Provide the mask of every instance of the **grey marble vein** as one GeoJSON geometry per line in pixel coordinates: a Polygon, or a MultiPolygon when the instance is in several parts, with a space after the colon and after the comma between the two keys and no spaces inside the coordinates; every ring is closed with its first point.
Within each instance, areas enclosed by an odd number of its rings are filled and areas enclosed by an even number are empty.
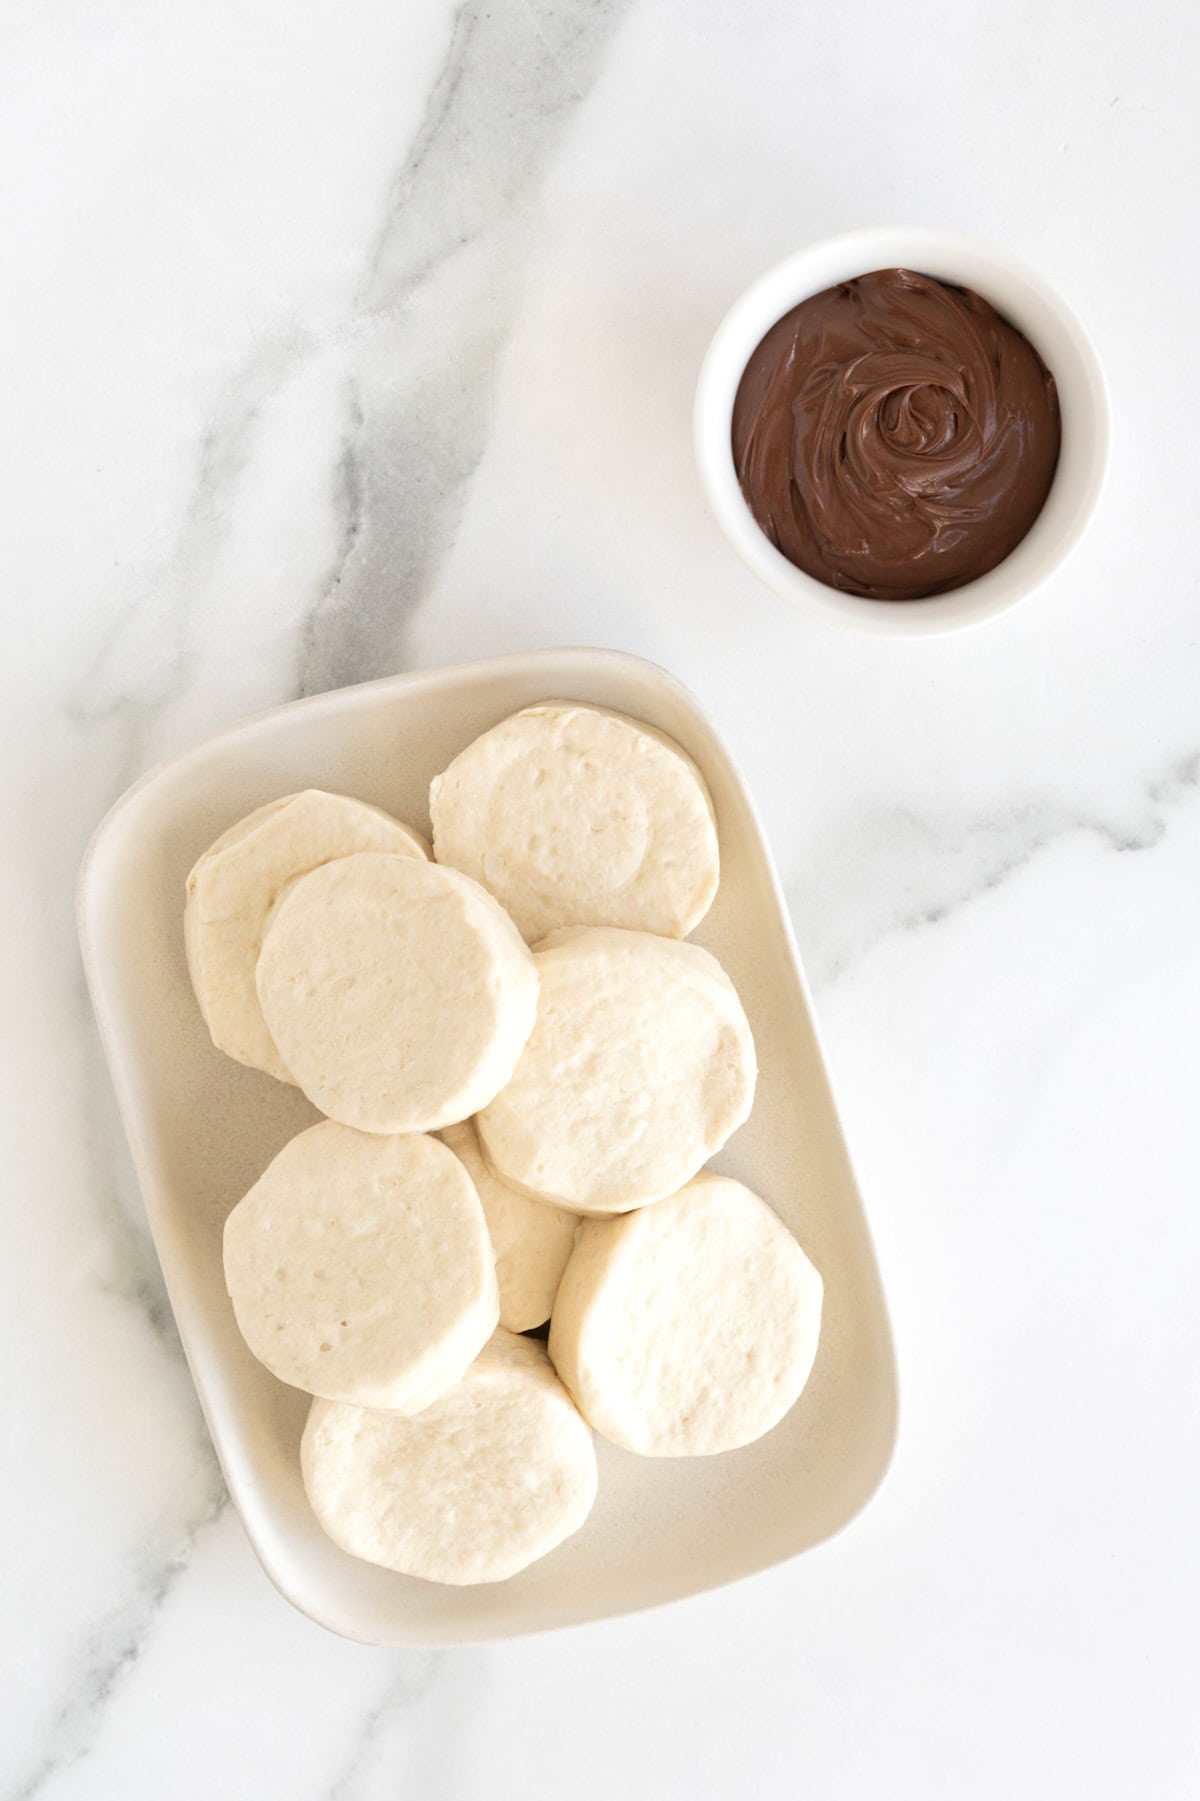
{"type": "Polygon", "coordinates": [[[375,1705],[362,1716],[357,1730],[354,1751],[325,1792],[325,1801],[353,1801],[361,1778],[371,1760],[382,1731],[398,1710],[409,1709],[424,1699],[438,1675],[446,1666],[447,1655],[444,1651],[403,1654],[383,1694],[375,1705]]]}
{"type": "Polygon", "coordinates": [[[490,439],[498,367],[536,225],[537,192],[575,104],[588,90],[629,0],[534,0],[522,8],[501,8],[470,0],[456,15],[448,51],[414,143],[398,175],[358,301],[364,332],[356,354],[355,396],[337,470],[340,548],[308,620],[296,684],[307,694],[403,666],[406,628],[452,542],[469,484],[490,439]]]}
{"type": "Polygon", "coordinates": [[[825,838],[808,856],[806,876],[789,884],[788,895],[811,978],[819,988],[833,984],[890,936],[944,922],[1029,867],[1035,859],[1073,836],[1093,838],[1120,855],[1153,849],[1169,830],[1172,810],[1200,795],[1200,754],[1178,757],[1145,784],[1134,820],[1033,800],[959,824],[923,817],[909,808],[881,807],[860,816],[843,831],[825,838]]]}
{"type": "Polygon", "coordinates": [[[475,1789],[470,1779],[478,1758],[477,1734],[470,1729],[485,1714],[491,1667],[489,1652],[466,1646],[453,1652],[394,1654],[394,1674],[380,1698],[360,1722],[352,1754],[329,1786],[320,1791],[322,1801],[355,1801],[382,1794],[419,1797],[421,1801],[452,1801],[475,1789]]]}
{"type": "Polygon", "coordinates": [[[228,1501],[222,1486],[207,1493],[201,1506],[181,1522],[179,1533],[168,1553],[132,1582],[126,1601],[88,1631],[76,1655],[71,1659],[64,1684],[65,1698],[46,1738],[48,1748],[41,1761],[9,1789],[4,1801],[32,1801],[56,1775],[84,1759],[95,1742],[106,1706],[124,1676],[138,1663],[155,1621],[180,1577],[187,1570],[201,1533],[220,1516],[228,1501]]]}
{"type": "MultiPolygon", "coordinates": [[[[132,1572],[126,1601],[89,1630],[74,1656],[64,1661],[63,1699],[45,1740],[47,1748],[41,1761],[8,1791],[9,1801],[30,1801],[53,1777],[86,1757],[99,1731],[105,1708],[125,1674],[138,1662],[156,1619],[176,1582],[188,1566],[199,1534],[222,1514],[228,1498],[216,1458],[208,1446],[195,1402],[197,1440],[204,1443],[208,1470],[199,1502],[176,1523],[174,1541],[145,1570],[132,1572]]],[[[180,1364],[184,1356],[148,1228],[133,1216],[135,1181],[95,1031],[91,1026],[80,1111],[91,1179],[87,1187],[97,1215],[95,1228],[109,1253],[106,1275],[92,1286],[129,1304],[148,1322],[163,1353],[180,1364]]],[[[80,1012],[87,1006],[80,975],[80,1012]]]]}
{"type": "Polygon", "coordinates": [[[169,549],[140,579],[67,697],[67,717],[86,730],[105,723],[118,735],[114,793],[142,768],[153,720],[186,689],[192,669],[196,611],[212,573],[263,414],[303,360],[334,345],[348,363],[346,417],[331,476],[337,540],[329,568],[304,616],[295,691],[307,694],[401,666],[406,625],[453,539],[469,482],[489,439],[498,364],[536,224],[537,191],[575,103],[586,93],[629,0],[538,0],[513,11],[470,0],[454,16],[449,47],[417,135],[394,182],[387,210],[350,315],[290,324],[254,344],[223,385],[201,440],[192,490],[169,549]]]}
{"type": "Polygon", "coordinates": [[[266,407],[313,344],[309,334],[293,329],[256,343],[224,384],[199,443],[196,478],[167,552],[141,575],[130,598],[116,610],[96,649],[66,697],[65,712],[72,724],[88,733],[103,725],[113,728],[118,740],[110,792],[116,796],[145,766],[148,734],[158,713],[184,692],[192,676],[194,615],[226,535],[233,502],[252,451],[255,431],[266,407]]]}

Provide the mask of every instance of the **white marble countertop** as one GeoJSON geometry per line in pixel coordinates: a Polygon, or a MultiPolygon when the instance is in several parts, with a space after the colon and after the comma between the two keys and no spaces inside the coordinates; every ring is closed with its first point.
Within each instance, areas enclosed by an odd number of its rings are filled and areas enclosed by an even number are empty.
{"type": "Polygon", "coordinates": [[[820,7],[769,0],[530,0],[521,7],[345,0],[9,2],[0,65],[3,358],[2,948],[4,1609],[0,1792],[4,1797],[456,1801],[517,1796],[1008,1801],[1015,1795],[1182,1801],[1200,1792],[1196,1414],[1200,960],[1200,605],[1195,568],[1200,15],[1183,0],[1005,9],[974,0],[820,7]],[[289,1610],[260,1572],[225,1498],[171,1322],[92,1029],[73,936],[72,877],[93,824],[137,771],[255,707],[375,673],[562,641],[622,646],[661,661],[697,690],[748,773],[780,862],[827,1036],[894,1313],[904,1403],[899,1451],[886,1487],[849,1532],[782,1571],[649,1616],[497,1648],[431,1655],[378,1653],[338,1641],[289,1610]],[[726,303],[758,269],[817,234],[885,221],[946,224],[993,238],[1042,268],[1089,324],[1113,388],[1116,452],[1103,514],[1067,572],[1025,611],[976,634],[902,644],[852,636],[790,613],[740,568],[707,518],[691,465],[688,410],[699,355],[726,303]]]}

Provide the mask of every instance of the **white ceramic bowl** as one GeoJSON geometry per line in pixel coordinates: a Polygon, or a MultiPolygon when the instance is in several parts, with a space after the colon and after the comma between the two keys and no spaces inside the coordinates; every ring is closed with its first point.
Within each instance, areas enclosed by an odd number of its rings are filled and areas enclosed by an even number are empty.
{"type": "Polygon", "coordinates": [[[696,1592],[770,1566],[828,1538],[868,1501],[888,1465],[896,1427],[896,1373],[879,1276],[782,895],[751,801],[731,760],[690,694],[655,666],[611,651],[555,650],[377,681],[275,709],[196,748],[138,782],[100,825],[80,874],[79,923],[87,976],[145,1204],[188,1361],[231,1495],[262,1565],[283,1594],[313,1619],[362,1642],[410,1647],[502,1638],[621,1613],[696,1592]],[[761,1076],[753,1113],[714,1164],[763,1193],[793,1228],[825,1277],[825,1315],[815,1370],[797,1407],[757,1444],[721,1457],[641,1459],[599,1440],[600,1496],[584,1528],[549,1556],[505,1583],[455,1589],[400,1576],[349,1557],[322,1534],[304,1496],[297,1453],[308,1398],[274,1379],[241,1342],[223,1283],[221,1241],[225,1215],[284,1143],[316,1117],[299,1092],[230,1061],[212,1047],[191,993],[182,946],[184,879],[194,859],[220,831],[264,801],[311,784],[355,794],[428,831],[428,783],[470,740],[516,709],[551,696],[591,701],[640,717],[681,742],[705,774],[717,810],[723,869],[718,898],[695,938],[720,956],[739,988],[757,1040],[761,1076]]]}
{"type": "Polygon", "coordinates": [[[1029,597],[1062,565],[1081,538],[1099,502],[1108,460],[1111,418],[1100,364],[1079,321],[1042,277],[1010,255],[971,238],[943,230],[885,227],[851,232],[803,248],[758,278],[737,300],[717,330],[702,366],[695,404],[695,444],[701,478],[717,521],[748,566],[780,595],[809,610],[870,631],[902,636],[939,633],[991,619],[1029,597]],[[735,394],[749,358],[769,328],[799,302],[842,281],[889,266],[905,267],[978,292],[1029,338],[1056,379],[1062,418],[1062,449],[1050,493],[1032,529],[1010,555],[985,575],[949,593],[908,602],[883,602],[839,591],[807,575],[779,552],[758,526],[741,493],[732,456],[731,427],[735,394]]]}

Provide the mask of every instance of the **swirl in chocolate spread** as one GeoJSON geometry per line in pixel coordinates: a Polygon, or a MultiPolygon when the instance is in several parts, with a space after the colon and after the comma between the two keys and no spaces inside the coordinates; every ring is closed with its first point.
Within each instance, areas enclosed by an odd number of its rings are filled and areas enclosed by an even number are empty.
{"type": "Polygon", "coordinates": [[[1046,500],[1058,459],[1061,429],[1055,381],[1030,343],[977,294],[900,268],[866,274],[806,299],[773,326],[753,353],[741,379],[733,411],[733,454],[742,491],[759,526],[786,557],[810,575],[834,587],[881,600],[911,600],[960,587],[998,564],[1028,532],[1046,500]]]}

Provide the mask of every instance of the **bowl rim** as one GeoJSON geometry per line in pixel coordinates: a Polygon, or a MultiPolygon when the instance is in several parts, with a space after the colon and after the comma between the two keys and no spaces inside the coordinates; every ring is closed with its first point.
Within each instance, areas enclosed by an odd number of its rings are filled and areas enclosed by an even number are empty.
{"type": "Polygon", "coordinates": [[[742,560],[764,583],[793,604],[845,626],[896,637],[937,635],[992,620],[1030,598],[1060,569],[1081,541],[1098,507],[1106,479],[1111,449],[1111,408],[1102,366],[1081,320],[1040,272],[1008,251],[985,240],[945,228],[883,225],[846,231],[806,243],[759,274],[733,301],[713,334],[698,374],[693,417],[694,449],[702,487],[719,526],[742,560]],[[800,570],[769,541],[746,505],[734,467],[731,444],[732,405],[746,362],[766,331],[794,305],[829,286],[881,267],[915,267],[935,278],[975,288],[1032,340],[1055,376],[1063,409],[1063,444],[1049,497],[1026,537],[992,570],[949,593],[891,604],[835,589],[800,570]]]}

